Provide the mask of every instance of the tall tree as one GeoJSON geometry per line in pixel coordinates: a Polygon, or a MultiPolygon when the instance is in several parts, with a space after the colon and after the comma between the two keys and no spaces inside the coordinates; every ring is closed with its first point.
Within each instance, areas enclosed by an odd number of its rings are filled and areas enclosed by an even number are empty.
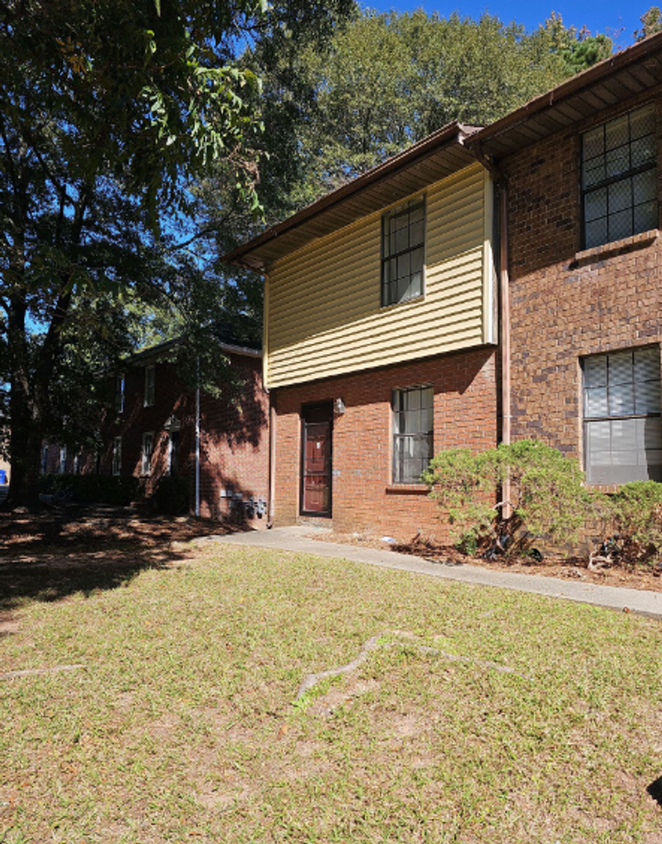
{"type": "Polygon", "coordinates": [[[662,30],[662,12],[658,6],[652,6],[639,18],[642,25],[641,29],[635,31],[634,36],[636,41],[640,41],[649,36],[662,30]]]}
{"type": "Polygon", "coordinates": [[[41,441],[51,422],[63,413],[56,392],[76,363],[93,367],[126,349],[126,303],[159,304],[191,298],[184,282],[200,280],[197,263],[173,257],[180,229],[186,230],[194,199],[187,187],[214,163],[221,163],[236,200],[255,212],[258,152],[254,141],[261,123],[256,106],[260,83],[255,73],[236,59],[248,44],[302,27],[321,31],[332,25],[336,11],[348,6],[348,0],[277,2],[268,8],[263,0],[0,0],[0,369],[9,384],[10,448],[12,471],[10,500],[17,504],[35,500],[41,441]]]}

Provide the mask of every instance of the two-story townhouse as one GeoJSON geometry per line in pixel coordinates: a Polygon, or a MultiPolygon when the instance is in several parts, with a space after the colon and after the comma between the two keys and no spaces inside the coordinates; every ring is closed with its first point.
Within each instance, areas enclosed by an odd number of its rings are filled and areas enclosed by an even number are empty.
{"type": "Polygon", "coordinates": [[[217,398],[202,390],[196,391],[185,387],[169,354],[178,342],[172,341],[134,355],[116,377],[115,408],[104,433],[107,445],[101,460],[100,471],[116,475],[126,474],[140,477],[146,497],[154,495],[164,477],[181,476],[189,490],[190,509],[202,517],[223,518],[235,516],[259,526],[266,526],[266,506],[268,490],[268,401],[261,382],[261,353],[259,349],[225,342],[220,347],[241,386],[240,391],[224,390],[217,398]]]}
{"type": "Polygon", "coordinates": [[[156,494],[164,478],[181,478],[181,486],[187,491],[190,511],[206,518],[233,519],[259,527],[266,526],[266,507],[268,491],[268,398],[262,386],[261,350],[250,346],[224,342],[218,348],[226,356],[238,387],[222,390],[217,398],[202,390],[196,392],[182,382],[173,359],[179,340],[174,340],[152,347],[129,358],[114,378],[114,403],[103,426],[104,450],[96,455],[89,453],[73,454],[60,444],[44,444],[42,471],[49,473],[97,473],[118,476],[133,476],[140,479],[141,491],[148,499],[156,494]]]}
{"type": "Polygon", "coordinates": [[[581,458],[590,483],[613,484],[636,478],[662,478],[662,427],[660,421],[660,301],[658,224],[662,62],[662,35],[655,35],[590,69],[489,126],[478,130],[454,122],[230,253],[226,258],[265,273],[264,382],[269,389],[272,433],[270,507],[276,525],[312,517],[332,521],[335,530],[381,532],[405,536],[440,532],[434,506],[417,480],[432,453],[454,446],[491,447],[501,440],[534,436],[581,458]]]}
{"type": "Polygon", "coordinates": [[[271,503],[276,525],[290,523],[303,516],[332,519],[336,530],[373,530],[396,533],[434,530],[437,523],[435,510],[418,478],[433,452],[449,446],[489,447],[497,440],[497,310],[495,260],[494,189],[492,178],[464,144],[472,129],[454,123],[333,193],[228,256],[266,272],[265,298],[264,379],[270,393],[273,441],[271,503]]]}

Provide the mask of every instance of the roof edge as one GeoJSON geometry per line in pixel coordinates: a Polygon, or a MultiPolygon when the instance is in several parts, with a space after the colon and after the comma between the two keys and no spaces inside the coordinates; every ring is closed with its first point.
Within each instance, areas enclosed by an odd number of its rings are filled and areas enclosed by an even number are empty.
{"type": "Polygon", "coordinates": [[[264,269],[263,262],[244,260],[245,256],[256,248],[265,244],[282,234],[298,227],[319,214],[340,203],[374,183],[399,170],[408,166],[431,151],[454,140],[462,141],[477,129],[466,126],[456,121],[447,124],[401,152],[389,158],[338,188],[326,194],[281,222],[270,227],[261,234],[222,256],[222,260],[259,271],[264,269]]]}
{"type": "Polygon", "coordinates": [[[659,50],[662,43],[662,32],[658,32],[636,43],[566,80],[555,87],[534,98],[495,122],[472,133],[465,142],[468,147],[478,146],[484,141],[495,138],[518,125],[547,108],[560,102],[574,94],[619,70],[625,69],[631,64],[638,62],[648,54],[659,50]]]}

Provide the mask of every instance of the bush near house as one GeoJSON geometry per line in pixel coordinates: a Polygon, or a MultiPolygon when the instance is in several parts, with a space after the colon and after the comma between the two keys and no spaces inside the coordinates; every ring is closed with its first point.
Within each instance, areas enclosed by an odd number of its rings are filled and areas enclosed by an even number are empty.
{"type": "Polygon", "coordinates": [[[632,566],[640,563],[647,564],[657,564],[662,553],[662,484],[652,481],[637,481],[623,485],[616,493],[595,500],[595,506],[601,513],[605,527],[604,534],[607,538],[602,543],[593,559],[603,561],[608,564],[617,564],[632,566]]]}
{"type": "Polygon", "coordinates": [[[535,540],[545,536],[555,543],[576,540],[579,529],[591,514],[591,495],[583,486],[584,477],[577,461],[538,441],[524,440],[475,454],[468,449],[454,449],[442,452],[434,457],[422,478],[430,490],[430,496],[438,501],[452,526],[456,543],[461,550],[472,553],[490,546],[496,551],[512,554],[529,552],[535,540]],[[494,501],[494,491],[502,488],[506,478],[510,478],[510,501],[494,501]],[[503,511],[508,503],[512,506],[512,514],[506,518],[503,511]]]}
{"type": "Polygon", "coordinates": [[[429,488],[431,497],[437,500],[452,529],[452,535],[459,549],[470,554],[487,551],[487,556],[501,554],[508,556],[533,552],[533,544],[542,538],[558,547],[576,541],[580,530],[590,523],[600,525],[597,551],[589,559],[608,565],[657,564],[662,554],[662,484],[652,481],[636,481],[625,484],[615,493],[607,494],[586,489],[583,474],[577,461],[536,440],[524,440],[475,454],[468,449],[450,449],[435,456],[422,478],[429,488]],[[495,500],[495,491],[503,489],[506,478],[510,478],[510,501],[495,500]],[[505,506],[508,502],[512,507],[512,515],[504,517],[505,506]]]}
{"type": "Polygon", "coordinates": [[[130,476],[116,476],[97,474],[46,474],[40,478],[40,493],[53,496],[56,501],[71,501],[83,504],[104,504],[125,506],[141,497],[140,479],[130,476]]]}

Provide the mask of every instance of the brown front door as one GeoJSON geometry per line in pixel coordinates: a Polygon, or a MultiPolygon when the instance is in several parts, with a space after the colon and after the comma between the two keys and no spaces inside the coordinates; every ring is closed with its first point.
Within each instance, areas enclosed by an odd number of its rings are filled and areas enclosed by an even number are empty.
{"type": "Polygon", "coordinates": [[[302,410],[302,466],[301,489],[301,514],[324,516],[331,516],[331,486],[333,406],[329,403],[305,406],[302,410]]]}

